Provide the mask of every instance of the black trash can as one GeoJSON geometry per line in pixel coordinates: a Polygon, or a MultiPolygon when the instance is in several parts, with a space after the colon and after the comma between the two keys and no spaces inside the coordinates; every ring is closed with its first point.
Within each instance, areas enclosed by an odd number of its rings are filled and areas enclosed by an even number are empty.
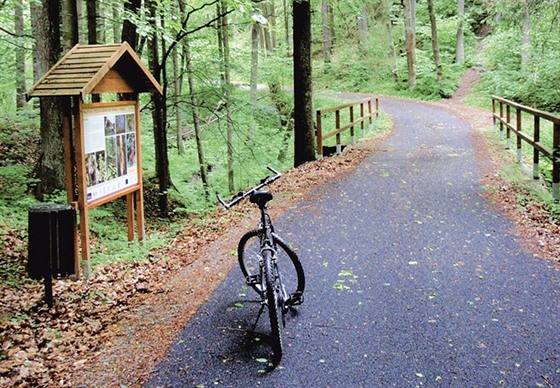
{"type": "Polygon", "coordinates": [[[28,274],[32,279],[49,278],[59,275],[71,275],[76,273],[75,260],[76,209],[67,204],[46,204],[32,207],[29,212],[28,223],[28,274]]]}

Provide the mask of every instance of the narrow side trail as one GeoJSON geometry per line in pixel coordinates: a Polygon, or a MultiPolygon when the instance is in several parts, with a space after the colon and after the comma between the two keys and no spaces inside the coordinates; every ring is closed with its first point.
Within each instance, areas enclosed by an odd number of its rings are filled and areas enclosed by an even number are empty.
{"type": "Polygon", "coordinates": [[[259,307],[254,294],[244,288],[240,271],[236,268],[187,325],[162,362],[154,371],[146,386],[308,387],[437,386],[560,386],[560,273],[551,263],[522,251],[513,232],[513,223],[486,201],[481,188],[482,167],[477,158],[470,125],[441,106],[382,97],[380,107],[393,116],[396,128],[394,134],[352,172],[332,183],[318,188],[275,221],[276,230],[296,248],[307,273],[306,302],[287,320],[284,332],[285,354],[279,368],[266,373],[262,358],[267,356],[268,346],[248,334],[259,307]]]}

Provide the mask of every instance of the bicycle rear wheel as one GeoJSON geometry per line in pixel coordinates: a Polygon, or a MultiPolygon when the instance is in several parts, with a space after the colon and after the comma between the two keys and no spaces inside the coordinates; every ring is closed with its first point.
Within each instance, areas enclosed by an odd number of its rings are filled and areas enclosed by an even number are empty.
{"type": "Polygon", "coordinates": [[[279,312],[280,308],[279,304],[278,287],[278,278],[272,263],[272,250],[264,250],[262,254],[264,261],[264,272],[266,292],[266,298],[269,314],[271,329],[271,344],[273,351],[273,365],[277,365],[280,361],[282,357],[282,338],[280,330],[280,319],[279,312]]]}
{"type": "MultiPolygon", "coordinates": [[[[282,281],[286,291],[290,296],[297,295],[301,296],[305,288],[305,278],[302,265],[297,255],[280,237],[273,233],[273,237],[276,253],[276,259],[282,281]]],[[[241,239],[238,246],[238,259],[241,270],[249,285],[258,292],[262,293],[261,284],[259,262],[261,255],[259,241],[264,229],[260,228],[247,232],[241,239]]]]}

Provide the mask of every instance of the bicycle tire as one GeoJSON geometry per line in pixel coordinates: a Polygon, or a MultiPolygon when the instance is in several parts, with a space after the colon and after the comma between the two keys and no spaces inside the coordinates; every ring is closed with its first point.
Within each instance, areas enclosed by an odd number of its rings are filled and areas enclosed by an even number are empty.
{"type": "Polygon", "coordinates": [[[262,254],[264,261],[264,272],[267,304],[269,315],[271,330],[271,345],[273,350],[272,365],[277,365],[280,361],[282,357],[282,336],[280,330],[279,302],[277,285],[278,279],[275,273],[273,266],[271,254],[271,250],[264,250],[262,254]]]}
{"type": "MultiPolygon", "coordinates": [[[[277,256],[277,264],[282,277],[282,282],[286,288],[286,291],[291,295],[298,293],[302,295],[305,288],[305,277],[303,268],[298,256],[279,236],[274,233],[272,234],[277,256]]],[[[254,280],[250,286],[258,293],[262,292],[262,282],[258,278],[260,275],[259,260],[261,254],[259,240],[263,231],[262,227],[248,232],[241,238],[238,247],[238,259],[240,267],[245,279],[251,278],[254,280]]]]}

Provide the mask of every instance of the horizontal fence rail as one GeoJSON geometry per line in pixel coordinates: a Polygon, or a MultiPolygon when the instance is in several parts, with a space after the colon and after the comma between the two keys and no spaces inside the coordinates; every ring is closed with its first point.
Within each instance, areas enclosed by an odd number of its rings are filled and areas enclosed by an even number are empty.
{"type": "Polygon", "coordinates": [[[497,96],[492,96],[493,118],[494,128],[500,132],[500,138],[503,139],[505,134],[507,145],[507,149],[511,149],[511,133],[513,132],[516,136],[516,141],[517,159],[518,163],[522,163],[522,140],[533,147],[533,179],[540,179],[539,159],[541,155],[549,159],[552,164],[552,186],[553,196],[556,200],[560,199],[560,117],[550,113],[531,108],[502,98],[497,96]],[[552,124],[552,147],[542,141],[542,127],[543,121],[548,122],[552,124]],[[533,122],[532,131],[522,127],[522,112],[529,114],[533,117],[533,122]],[[515,110],[515,120],[512,124],[512,110],[515,110]]]}
{"type": "Polygon", "coordinates": [[[321,159],[323,156],[323,141],[333,136],[336,136],[336,154],[342,152],[341,133],[347,130],[350,130],[351,144],[355,142],[355,127],[360,126],[361,130],[361,136],[365,137],[365,122],[369,120],[369,127],[372,128],[373,124],[372,118],[379,115],[379,101],[377,97],[364,98],[364,99],[334,107],[327,108],[316,111],[317,118],[316,127],[316,133],[317,151],[321,159]],[[334,112],[335,114],[334,129],[324,134],[324,128],[323,127],[325,115],[334,112]],[[341,112],[345,109],[349,109],[349,124],[341,125],[341,112]],[[359,112],[356,112],[356,107],[359,107],[359,112]]]}

